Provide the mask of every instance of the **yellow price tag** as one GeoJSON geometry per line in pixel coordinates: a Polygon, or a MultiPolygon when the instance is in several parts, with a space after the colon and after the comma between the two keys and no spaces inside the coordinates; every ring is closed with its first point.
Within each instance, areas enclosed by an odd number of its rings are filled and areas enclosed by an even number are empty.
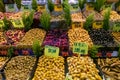
{"type": "Polygon", "coordinates": [[[73,22],[72,25],[72,29],[76,28],[83,27],[83,22],[73,22]]]}
{"type": "Polygon", "coordinates": [[[74,42],[73,49],[73,53],[80,54],[84,54],[84,55],[88,54],[88,44],[87,44],[83,42],[74,42]]]}
{"type": "Polygon", "coordinates": [[[97,21],[93,22],[93,28],[95,29],[99,29],[103,27],[103,22],[101,21],[97,21]]]}
{"type": "Polygon", "coordinates": [[[59,55],[59,48],[57,47],[49,46],[45,46],[44,53],[46,56],[53,57],[58,57],[59,55]]]}
{"type": "Polygon", "coordinates": [[[86,6],[86,10],[94,10],[94,6],[91,4],[87,4],[86,6]]]}
{"type": "Polygon", "coordinates": [[[57,11],[55,12],[59,11],[58,12],[64,10],[63,9],[63,8],[61,4],[56,4],[54,7],[54,11],[57,11]]]}
{"type": "Polygon", "coordinates": [[[24,28],[24,25],[22,19],[18,19],[16,20],[11,20],[12,23],[14,28],[24,28]]]}
{"type": "Polygon", "coordinates": [[[0,28],[3,28],[4,27],[4,23],[3,20],[0,20],[0,28]]]}
{"type": "Polygon", "coordinates": [[[38,5],[38,11],[41,11],[42,12],[46,10],[45,5],[38,5]]]}

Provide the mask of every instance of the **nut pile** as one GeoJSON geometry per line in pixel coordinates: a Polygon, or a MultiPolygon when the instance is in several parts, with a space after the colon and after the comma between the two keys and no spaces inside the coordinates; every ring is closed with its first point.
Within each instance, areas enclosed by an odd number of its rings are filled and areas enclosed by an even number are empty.
{"type": "Polygon", "coordinates": [[[13,57],[7,64],[5,68],[5,70],[6,80],[27,80],[28,76],[29,77],[31,70],[32,72],[33,67],[35,64],[36,58],[31,56],[15,56],[17,57],[13,57]]]}
{"type": "Polygon", "coordinates": [[[112,34],[117,41],[120,42],[120,32],[113,32],[112,34]]]}
{"type": "Polygon", "coordinates": [[[0,70],[5,63],[8,58],[6,57],[0,57],[0,70]]]}
{"type": "Polygon", "coordinates": [[[44,30],[36,28],[29,30],[25,35],[20,41],[18,44],[19,45],[32,45],[34,41],[35,40],[37,40],[35,39],[39,40],[40,44],[41,45],[46,34],[46,32],[44,30]]]}
{"type": "Polygon", "coordinates": [[[89,57],[79,57],[81,56],[77,57],[73,56],[75,57],[69,57],[67,58],[69,73],[72,77],[73,80],[102,80],[98,73],[100,72],[96,69],[96,65],[92,62],[94,61],[89,57]]]}
{"type": "Polygon", "coordinates": [[[85,29],[79,28],[75,28],[77,29],[71,29],[68,31],[68,35],[70,44],[70,47],[72,47],[75,41],[76,42],[86,42],[90,48],[93,44],[92,41],[93,40],[91,40],[89,35],[87,31],[85,29]]]}
{"type": "Polygon", "coordinates": [[[64,58],[59,56],[58,58],[53,58],[45,56],[41,56],[39,59],[37,68],[35,72],[34,78],[31,80],[64,80],[65,79],[64,68],[64,58]]]}
{"type": "Polygon", "coordinates": [[[7,41],[5,37],[4,38],[4,33],[2,32],[0,32],[0,45],[8,44],[7,43],[7,41]]]}
{"type": "Polygon", "coordinates": [[[119,58],[108,58],[104,59],[99,59],[97,60],[99,65],[100,65],[100,66],[102,70],[105,75],[106,78],[110,78],[110,80],[120,80],[120,62],[119,58]]]}
{"type": "Polygon", "coordinates": [[[82,13],[78,12],[80,13],[75,13],[71,14],[71,18],[73,22],[85,22],[85,18],[83,17],[82,13]]]}

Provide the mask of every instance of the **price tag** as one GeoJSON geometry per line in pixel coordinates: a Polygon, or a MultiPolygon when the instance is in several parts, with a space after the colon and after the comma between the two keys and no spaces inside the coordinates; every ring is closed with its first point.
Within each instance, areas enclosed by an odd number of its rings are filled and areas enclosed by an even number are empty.
{"type": "Polygon", "coordinates": [[[93,4],[87,4],[86,6],[86,10],[94,10],[94,8],[93,4]]]}
{"type": "Polygon", "coordinates": [[[63,8],[61,4],[56,4],[54,7],[54,11],[58,12],[63,10],[63,8]]]}
{"type": "Polygon", "coordinates": [[[72,25],[72,29],[76,28],[83,27],[83,22],[73,22],[72,25]]]}
{"type": "Polygon", "coordinates": [[[46,56],[54,57],[58,57],[59,55],[59,48],[57,47],[49,46],[45,46],[45,48],[44,52],[46,56]]]}
{"type": "Polygon", "coordinates": [[[22,10],[30,10],[30,5],[22,5],[22,10]]]}
{"type": "Polygon", "coordinates": [[[38,11],[41,12],[45,11],[46,10],[45,5],[38,5],[38,11]]]}
{"type": "Polygon", "coordinates": [[[88,45],[86,43],[82,42],[75,42],[73,46],[73,53],[81,54],[85,54],[83,55],[88,54],[88,45]]]}
{"type": "Polygon", "coordinates": [[[103,27],[103,22],[101,21],[97,21],[93,22],[93,28],[95,29],[99,29],[103,27]]]}
{"type": "Polygon", "coordinates": [[[22,19],[19,19],[15,20],[11,20],[12,24],[13,24],[14,28],[24,28],[24,25],[22,19]]]}
{"type": "Polygon", "coordinates": [[[6,4],[6,11],[9,12],[15,12],[16,8],[15,9],[15,4],[6,4]]]}
{"type": "Polygon", "coordinates": [[[71,12],[79,11],[80,9],[78,4],[71,4],[70,7],[71,12]]]}
{"type": "Polygon", "coordinates": [[[4,27],[4,23],[3,20],[0,20],[0,28],[3,28],[4,27]]]}

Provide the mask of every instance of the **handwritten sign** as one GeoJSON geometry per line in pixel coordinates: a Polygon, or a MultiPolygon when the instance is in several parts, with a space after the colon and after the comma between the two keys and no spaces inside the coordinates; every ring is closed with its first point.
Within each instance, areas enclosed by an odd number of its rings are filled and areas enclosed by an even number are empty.
{"type": "Polygon", "coordinates": [[[59,48],[57,47],[49,46],[45,46],[44,52],[46,56],[54,57],[58,57],[59,55],[59,48]]]}
{"type": "Polygon", "coordinates": [[[86,6],[86,10],[94,10],[94,8],[93,4],[87,4],[86,6]]]}
{"type": "Polygon", "coordinates": [[[86,43],[82,42],[75,42],[73,46],[73,53],[82,54],[86,55],[87,53],[88,55],[88,45],[86,43]]]}
{"type": "Polygon", "coordinates": [[[72,29],[79,28],[79,27],[83,27],[83,22],[73,22],[72,25],[72,29]]]}
{"type": "Polygon", "coordinates": [[[93,28],[95,29],[99,29],[103,27],[103,22],[101,21],[97,21],[93,22],[93,28]]]}
{"type": "Polygon", "coordinates": [[[59,12],[63,10],[63,8],[61,4],[55,4],[54,9],[54,11],[59,12]]]}
{"type": "Polygon", "coordinates": [[[14,28],[24,28],[24,25],[22,19],[17,19],[15,20],[11,20],[12,23],[14,28]]]}
{"type": "Polygon", "coordinates": [[[0,20],[0,28],[3,28],[4,27],[4,23],[3,20],[0,20]]]}
{"type": "Polygon", "coordinates": [[[38,5],[38,12],[42,12],[46,10],[46,9],[45,5],[38,5]]]}

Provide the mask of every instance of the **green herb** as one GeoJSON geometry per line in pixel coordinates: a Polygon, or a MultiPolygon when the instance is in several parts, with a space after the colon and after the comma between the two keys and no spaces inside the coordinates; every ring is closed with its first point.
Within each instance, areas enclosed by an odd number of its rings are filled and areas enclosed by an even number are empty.
{"type": "Polygon", "coordinates": [[[84,7],[85,2],[86,4],[86,0],[78,0],[79,2],[79,6],[81,9],[81,11],[84,7]]]}
{"type": "Polygon", "coordinates": [[[102,46],[93,45],[93,46],[89,51],[91,57],[94,58],[95,58],[97,53],[98,53],[98,49],[102,46]]]}
{"type": "Polygon", "coordinates": [[[10,25],[10,21],[7,20],[5,16],[3,20],[4,23],[3,30],[8,30],[10,25]]]}
{"type": "Polygon", "coordinates": [[[37,3],[37,1],[36,0],[32,0],[32,9],[36,11],[38,6],[37,3]]]}
{"type": "Polygon", "coordinates": [[[21,7],[21,1],[23,0],[14,0],[17,5],[17,7],[20,11],[21,7]]]}
{"type": "Polygon", "coordinates": [[[45,11],[46,12],[43,12],[40,18],[40,21],[43,28],[48,31],[50,28],[50,14],[49,13],[45,11]]]}
{"type": "Polygon", "coordinates": [[[5,12],[5,6],[2,0],[0,0],[0,12],[5,12]]]}
{"type": "Polygon", "coordinates": [[[34,12],[35,11],[31,11],[29,15],[27,16],[24,14],[23,13],[22,19],[25,27],[25,31],[29,31],[27,30],[31,29],[31,26],[33,22],[34,12]]]}
{"type": "Polygon", "coordinates": [[[11,46],[8,50],[8,54],[7,55],[8,57],[12,57],[14,54],[14,48],[11,46]]]}
{"type": "Polygon", "coordinates": [[[105,11],[104,15],[103,26],[104,29],[107,30],[109,29],[109,24],[110,14],[111,8],[107,8],[105,11]]]}
{"type": "Polygon", "coordinates": [[[70,26],[71,24],[71,16],[70,9],[70,5],[68,4],[68,0],[65,0],[63,3],[64,16],[66,21],[67,26],[70,26]]]}
{"type": "Polygon", "coordinates": [[[116,32],[119,32],[120,30],[120,22],[115,22],[113,27],[112,30],[116,32]]]}
{"type": "Polygon", "coordinates": [[[102,7],[103,7],[105,2],[107,1],[105,0],[96,0],[95,5],[94,5],[96,10],[99,11],[100,11],[102,7]]]}
{"type": "Polygon", "coordinates": [[[94,19],[94,14],[92,12],[87,18],[85,23],[84,28],[85,29],[89,31],[91,26],[92,26],[92,24],[94,20],[93,17],[94,19]]]}
{"type": "Polygon", "coordinates": [[[51,13],[54,9],[54,3],[53,5],[52,0],[48,0],[48,8],[51,13]]]}
{"type": "Polygon", "coordinates": [[[32,48],[34,53],[38,58],[42,53],[41,51],[42,49],[40,45],[39,40],[35,40],[33,43],[32,48]]]}

